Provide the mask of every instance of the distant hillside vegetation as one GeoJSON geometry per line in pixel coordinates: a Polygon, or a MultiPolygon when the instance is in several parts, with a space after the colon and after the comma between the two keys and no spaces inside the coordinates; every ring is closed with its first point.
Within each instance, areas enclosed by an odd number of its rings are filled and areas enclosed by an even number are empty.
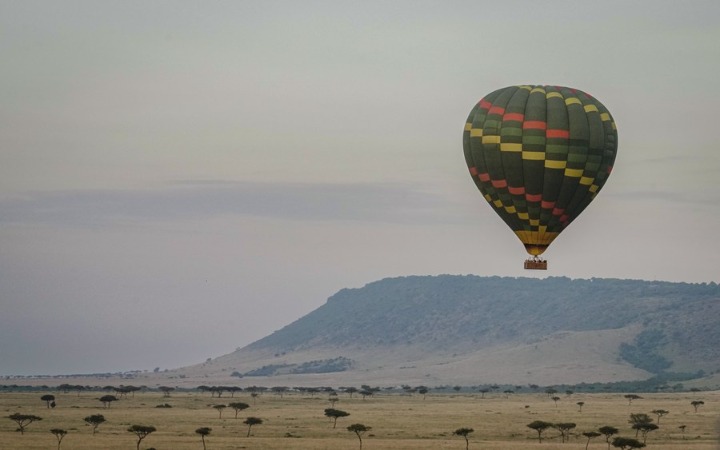
{"type": "Polygon", "coordinates": [[[400,277],[380,280],[357,289],[344,289],[331,296],[324,305],[272,334],[234,352],[199,364],[171,371],[168,376],[191,382],[231,382],[237,384],[350,386],[355,385],[475,385],[489,383],[553,385],[591,383],[644,382],[647,389],[664,389],[680,382],[705,387],[720,375],[720,288],[716,283],[696,284],[614,279],[574,280],[560,276],[543,279],[441,275],[400,277]]]}
{"type": "Polygon", "coordinates": [[[540,341],[555,333],[621,329],[635,325],[639,331],[614,350],[622,361],[652,374],[675,372],[717,371],[720,366],[720,287],[714,283],[696,284],[610,279],[573,280],[563,277],[539,279],[442,275],[438,276],[417,276],[387,279],[371,283],[359,289],[344,289],[335,294],[320,308],[240,351],[268,350],[282,355],[320,348],[336,348],[338,355],[350,355],[356,351],[420,345],[430,353],[451,351],[456,354],[499,345],[527,344],[540,341]]]}

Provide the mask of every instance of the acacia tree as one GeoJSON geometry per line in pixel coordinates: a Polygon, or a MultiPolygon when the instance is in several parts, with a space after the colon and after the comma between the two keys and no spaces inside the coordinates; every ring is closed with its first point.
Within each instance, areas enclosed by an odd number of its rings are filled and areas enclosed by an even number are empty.
{"type": "Polygon", "coordinates": [[[610,439],[611,437],[619,432],[619,429],[615,427],[609,426],[603,426],[598,429],[599,432],[606,437],[606,441],[608,445],[608,449],[610,448],[611,442],[610,444],[610,439]]]}
{"type": "Polygon", "coordinates": [[[129,385],[124,387],[126,391],[131,393],[133,398],[134,398],[135,394],[135,392],[141,391],[143,388],[144,387],[140,387],[129,385]]]}
{"type": "Polygon", "coordinates": [[[681,430],[683,441],[685,438],[685,431],[687,426],[683,424],[677,427],[681,430]]]}
{"type": "Polygon", "coordinates": [[[237,392],[243,391],[242,390],[242,388],[235,386],[229,386],[226,388],[231,394],[231,398],[234,398],[234,394],[237,392]]]}
{"type": "Polygon", "coordinates": [[[51,407],[51,402],[54,402],[55,400],[55,396],[50,394],[46,394],[41,397],[41,400],[46,402],[46,405],[48,409],[51,407]]]}
{"type": "Polygon", "coordinates": [[[659,425],[661,417],[665,416],[665,415],[669,414],[669,411],[661,409],[656,409],[651,412],[656,415],[657,415],[657,424],[659,425]]]}
{"type": "Polygon", "coordinates": [[[67,431],[63,429],[55,428],[50,430],[51,433],[56,437],[58,442],[57,446],[58,450],[60,450],[61,443],[63,439],[67,434],[67,431]]]}
{"type": "Polygon", "coordinates": [[[552,399],[554,402],[556,407],[557,407],[557,403],[560,399],[561,398],[557,396],[553,396],[552,399]]]}
{"type": "Polygon", "coordinates": [[[111,403],[118,400],[115,396],[111,395],[106,395],[99,398],[99,399],[103,404],[105,408],[109,408],[111,403]]]}
{"type": "Polygon", "coordinates": [[[328,408],[324,410],[324,415],[332,419],[333,419],[333,430],[334,428],[335,430],[336,426],[337,419],[342,417],[346,417],[350,415],[348,412],[341,410],[330,408],[328,408]]]}
{"type": "Polygon", "coordinates": [[[549,422],[541,421],[539,420],[535,420],[526,426],[536,431],[538,434],[539,443],[543,442],[542,441],[542,433],[553,425],[549,422]]]}
{"type": "Polygon", "coordinates": [[[289,391],[289,387],[285,386],[276,386],[271,388],[271,391],[282,398],[283,398],[283,395],[289,391]]]}
{"type": "Polygon", "coordinates": [[[576,423],[557,423],[552,425],[553,427],[554,428],[558,430],[561,434],[562,443],[565,443],[569,436],[569,432],[576,427],[576,423]]]}
{"type": "Polygon", "coordinates": [[[346,387],[342,390],[345,392],[349,394],[350,398],[353,398],[353,394],[359,391],[358,390],[356,387],[346,387]]]}
{"type": "Polygon", "coordinates": [[[372,390],[368,389],[364,389],[358,392],[361,396],[363,400],[364,399],[367,397],[372,397],[374,393],[373,392],[372,390]]]}
{"type": "Polygon", "coordinates": [[[363,424],[357,423],[349,426],[347,427],[347,431],[355,433],[359,440],[359,446],[360,450],[362,450],[362,435],[366,432],[372,429],[371,428],[371,427],[366,426],[363,424]]]}
{"type": "Polygon", "coordinates": [[[656,430],[660,427],[656,424],[652,423],[642,423],[634,425],[633,424],[633,428],[640,432],[643,438],[643,444],[647,443],[646,442],[647,434],[652,431],[656,430]]]}
{"type": "Polygon", "coordinates": [[[585,403],[586,402],[580,401],[576,403],[579,407],[579,412],[582,413],[582,409],[585,403]]]}
{"type": "Polygon", "coordinates": [[[93,427],[93,435],[96,434],[96,431],[99,425],[105,422],[106,420],[103,415],[99,414],[95,415],[91,415],[84,418],[84,421],[93,427]]]}
{"type": "Polygon", "coordinates": [[[18,426],[18,432],[19,430],[22,436],[26,427],[33,422],[42,420],[42,418],[38,416],[30,414],[15,413],[7,417],[15,422],[18,426]]]}
{"type": "Polygon", "coordinates": [[[170,393],[175,390],[175,388],[166,386],[161,386],[158,388],[162,393],[163,391],[163,397],[170,397],[170,393]]]}
{"type": "Polygon", "coordinates": [[[646,446],[644,443],[642,443],[635,439],[631,438],[619,437],[615,437],[612,442],[612,446],[624,450],[642,448],[646,446]]]}
{"type": "Polygon", "coordinates": [[[247,425],[248,425],[248,429],[247,436],[245,437],[249,437],[251,432],[251,429],[253,425],[258,425],[263,423],[263,419],[256,417],[248,417],[243,423],[247,425]]]}
{"type": "Polygon", "coordinates": [[[417,391],[418,393],[423,395],[423,400],[425,400],[426,396],[429,391],[429,389],[425,387],[419,387],[417,391]]]}
{"type": "Polygon", "coordinates": [[[629,422],[632,426],[632,429],[636,430],[636,434],[635,437],[637,438],[640,431],[647,425],[652,423],[654,420],[644,413],[631,413],[629,422]]]}
{"type": "Polygon", "coordinates": [[[203,427],[195,430],[195,433],[201,436],[203,447],[204,450],[206,450],[206,448],[205,437],[209,435],[211,433],[212,429],[208,427],[203,427]]]}
{"type": "Polygon", "coordinates": [[[147,437],[150,434],[156,431],[156,429],[154,426],[136,425],[131,425],[126,431],[133,433],[137,436],[138,440],[137,442],[136,449],[139,450],[141,441],[147,437]]]}
{"type": "Polygon", "coordinates": [[[235,419],[237,419],[238,413],[240,411],[249,408],[249,404],[242,402],[232,402],[227,405],[235,411],[235,419]]]}
{"type": "Polygon", "coordinates": [[[694,400],[696,401],[692,401],[691,404],[694,408],[694,412],[697,413],[699,407],[703,405],[704,405],[704,401],[698,400],[694,400]]]}
{"type": "Polygon", "coordinates": [[[219,405],[214,405],[213,408],[217,410],[219,413],[219,417],[221,420],[223,411],[226,407],[226,405],[222,404],[217,404],[219,405]]]}
{"type": "Polygon", "coordinates": [[[469,437],[468,439],[469,434],[473,433],[475,429],[471,428],[467,428],[463,427],[463,428],[456,429],[453,433],[453,435],[461,436],[465,439],[466,443],[466,450],[468,450],[469,446],[469,437]]]}
{"type": "Polygon", "coordinates": [[[584,436],[588,438],[585,449],[587,450],[589,446],[591,439],[601,436],[601,433],[595,431],[592,431],[588,432],[584,432],[582,433],[584,436]]]}
{"type": "Polygon", "coordinates": [[[638,395],[634,394],[627,394],[623,396],[628,400],[628,405],[631,405],[633,400],[642,399],[642,397],[638,395]]]}

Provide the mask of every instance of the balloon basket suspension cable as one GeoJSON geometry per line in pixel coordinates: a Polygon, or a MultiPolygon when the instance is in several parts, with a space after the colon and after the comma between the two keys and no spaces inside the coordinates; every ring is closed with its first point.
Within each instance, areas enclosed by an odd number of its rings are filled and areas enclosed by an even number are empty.
{"type": "Polygon", "coordinates": [[[524,263],[524,269],[533,270],[547,270],[547,260],[539,258],[538,256],[533,256],[533,257],[526,259],[524,263]]]}

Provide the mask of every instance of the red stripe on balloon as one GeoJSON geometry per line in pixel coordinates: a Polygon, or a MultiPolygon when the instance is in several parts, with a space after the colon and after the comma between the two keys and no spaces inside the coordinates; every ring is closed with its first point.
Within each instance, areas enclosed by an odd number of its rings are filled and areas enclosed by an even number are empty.
{"type": "Polygon", "coordinates": [[[505,108],[504,108],[497,106],[492,106],[488,112],[488,114],[492,114],[503,115],[505,112],[505,108]]]}
{"type": "Polygon", "coordinates": [[[562,215],[564,211],[564,209],[554,208],[552,212],[553,215],[558,216],[562,215]]]}
{"type": "Polygon", "coordinates": [[[503,121],[515,121],[522,122],[524,119],[524,114],[518,113],[506,113],[503,117],[503,121]]]}
{"type": "Polygon", "coordinates": [[[503,188],[507,187],[507,182],[505,179],[501,179],[499,180],[492,180],[491,182],[493,187],[496,188],[503,188]]]}
{"type": "Polygon", "coordinates": [[[525,194],[525,188],[523,187],[508,187],[508,190],[511,194],[516,195],[521,195],[525,194]]]}
{"type": "Polygon", "coordinates": [[[537,129],[544,130],[548,127],[547,126],[546,122],[542,121],[527,121],[523,123],[523,129],[537,129]]]}
{"type": "Polygon", "coordinates": [[[555,202],[543,201],[541,203],[541,207],[545,209],[549,209],[554,208],[555,202]]]}
{"type": "Polygon", "coordinates": [[[484,99],[481,99],[479,103],[478,102],[479,107],[483,109],[488,110],[492,107],[492,104],[484,99]]]}
{"type": "Polygon", "coordinates": [[[559,138],[568,139],[569,137],[569,131],[567,130],[553,129],[548,129],[546,132],[546,137],[549,138],[559,138]]]}
{"type": "Polygon", "coordinates": [[[478,175],[478,172],[476,167],[470,167],[469,170],[470,173],[473,177],[478,175]]]}
{"type": "Polygon", "coordinates": [[[484,182],[490,181],[490,177],[488,173],[479,173],[478,176],[479,179],[484,182]]]}
{"type": "Polygon", "coordinates": [[[525,196],[526,200],[530,202],[540,202],[542,199],[542,194],[530,194],[526,193],[525,196]]]}

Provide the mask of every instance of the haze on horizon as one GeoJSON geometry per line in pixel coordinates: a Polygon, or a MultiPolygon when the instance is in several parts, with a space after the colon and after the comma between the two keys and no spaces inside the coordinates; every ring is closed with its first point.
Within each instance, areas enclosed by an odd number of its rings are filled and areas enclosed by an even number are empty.
{"type": "Polygon", "coordinates": [[[29,1],[0,3],[0,300],[0,375],[79,373],[179,367],[228,353],[268,334],[320,306],[337,290],[393,276],[451,274],[628,278],[692,282],[719,282],[720,252],[714,237],[720,220],[720,140],[715,119],[720,97],[715,76],[720,72],[720,3],[713,1],[576,2],[554,0],[541,4],[520,1],[388,2],[199,2],[183,1],[29,1]],[[461,136],[466,115],[482,96],[500,87],[523,83],[567,85],[597,96],[612,113],[618,126],[620,144],[613,174],[595,202],[548,249],[549,271],[540,274],[523,271],[524,248],[476,191],[463,160],[461,136]]]}

